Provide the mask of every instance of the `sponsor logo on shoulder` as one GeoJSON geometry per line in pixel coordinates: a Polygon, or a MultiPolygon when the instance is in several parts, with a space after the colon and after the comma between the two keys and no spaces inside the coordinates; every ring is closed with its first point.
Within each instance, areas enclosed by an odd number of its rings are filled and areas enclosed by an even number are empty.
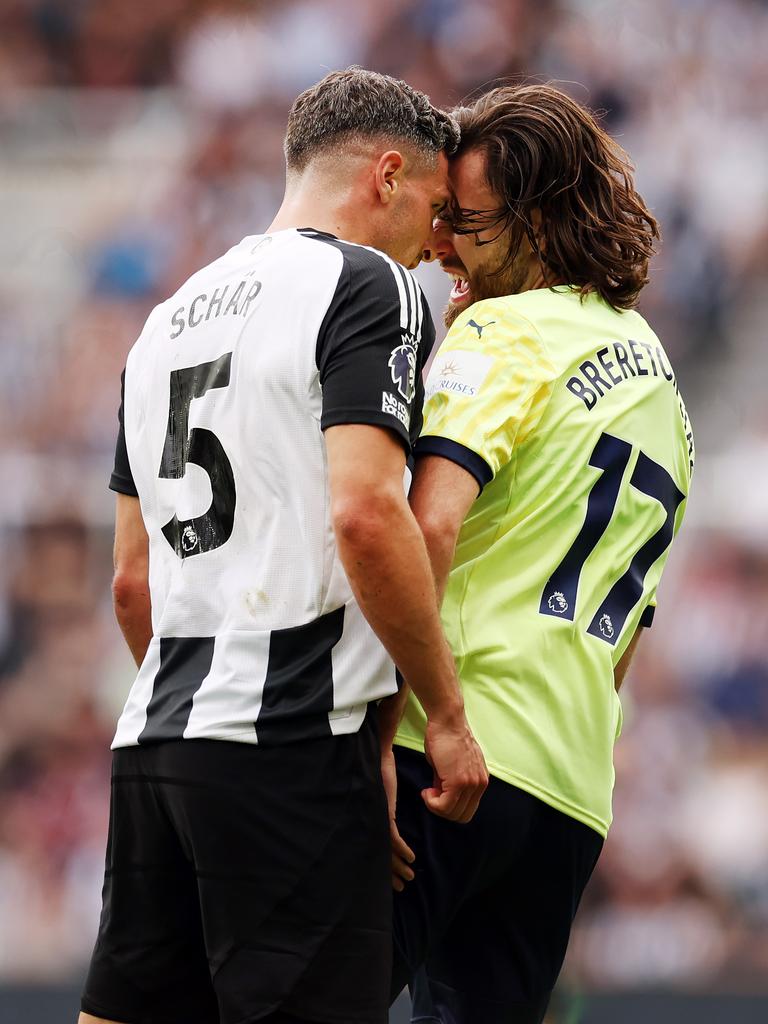
{"type": "Polygon", "coordinates": [[[389,392],[382,392],[382,412],[395,416],[407,429],[410,424],[410,413],[408,407],[393,394],[389,392]]]}
{"type": "Polygon", "coordinates": [[[492,357],[479,352],[463,350],[456,350],[438,354],[429,374],[426,389],[426,399],[431,398],[435,393],[440,392],[471,398],[476,395],[483,383],[493,363],[492,357]]]}
{"type": "Polygon", "coordinates": [[[482,333],[485,328],[490,326],[496,323],[494,320],[486,324],[479,324],[473,319],[468,321],[466,326],[475,328],[478,334],[478,338],[482,338],[482,333]]]}
{"type": "Polygon", "coordinates": [[[417,357],[415,340],[410,333],[404,332],[401,336],[401,344],[392,350],[388,363],[391,373],[391,378],[401,396],[408,402],[412,400],[415,390],[417,357]]]}
{"type": "Polygon", "coordinates": [[[458,363],[448,357],[443,362],[439,368],[438,373],[442,377],[458,376],[461,372],[458,363]]]}

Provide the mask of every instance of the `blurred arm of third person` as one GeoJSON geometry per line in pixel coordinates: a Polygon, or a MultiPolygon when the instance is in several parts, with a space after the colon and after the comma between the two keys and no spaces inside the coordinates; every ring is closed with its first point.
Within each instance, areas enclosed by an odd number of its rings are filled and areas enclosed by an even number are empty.
{"type": "Polygon", "coordinates": [[[472,818],[489,780],[483,756],[468,726],[452,654],[443,633],[434,582],[424,540],[407,502],[403,486],[405,455],[401,444],[389,430],[362,424],[347,424],[328,428],[325,433],[329,467],[332,517],[340,555],[352,589],[367,619],[409,683],[428,717],[427,750],[435,772],[435,784],[421,794],[430,810],[451,820],[465,822],[472,818]]]}

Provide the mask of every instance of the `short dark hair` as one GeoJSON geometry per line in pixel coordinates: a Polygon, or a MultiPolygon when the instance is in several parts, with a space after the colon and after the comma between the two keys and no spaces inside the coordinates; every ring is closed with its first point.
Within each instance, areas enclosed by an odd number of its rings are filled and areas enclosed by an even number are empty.
{"type": "Polygon", "coordinates": [[[455,121],[450,115],[432,105],[428,97],[403,81],[357,67],[351,67],[342,71],[334,71],[298,96],[290,111],[284,145],[287,169],[301,171],[315,154],[328,149],[352,136],[365,137],[381,136],[408,143],[417,148],[427,159],[434,160],[442,150],[449,155],[455,151],[459,140],[459,132],[455,121]]]}
{"type": "Polygon", "coordinates": [[[504,203],[496,212],[455,210],[454,229],[467,234],[498,224],[500,234],[507,227],[515,228],[506,267],[513,261],[525,236],[540,257],[545,278],[580,286],[583,295],[595,290],[614,308],[633,308],[647,280],[648,263],[659,235],[658,225],[634,186],[632,166],[625,151],[600,127],[592,113],[551,84],[507,85],[489,91],[470,106],[453,110],[461,129],[460,153],[479,148],[486,153],[488,184],[504,203]],[[537,238],[531,211],[540,209],[542,225],[537,238]]]}

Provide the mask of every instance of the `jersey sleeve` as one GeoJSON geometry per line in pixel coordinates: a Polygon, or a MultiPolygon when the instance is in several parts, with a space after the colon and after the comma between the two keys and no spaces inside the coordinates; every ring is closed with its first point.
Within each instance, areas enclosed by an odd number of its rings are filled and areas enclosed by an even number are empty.
{"type": "Polygon", "coordinates": [[[137,497],[138,493],[134,481],[128,457],[124,426],[124,403],[125,369],[121,376],[121,399],[118,414],[118,420],[119,424],[113,472],[110,479],[109,486],[113,491],[137,497]]]}
{"type": "Polygon", "coordinates": [[[496,300],[486,300],[475,304],[457,319],[436,356],[427,381],[423,429],[416,448],[416,455],[437,454],[455,461],[474,476],[481,489],[510,461],[515,447],[535,429],[550,398],[557,372],[547,355],[541,337],[531,323],[511,312],[496,300]]]}
{"type": "Polygon", "coordinates": [[[409,452],[419,433],[423,395],[421,373],[426,356],[434,343],[435,333],[429,310],[417,283],[408,271],[371,250],[344,245],[344,264],[334,296],[319,331],[316,358],[322,392],[321,428],[350,423],[370,424],[391,429],[409,452]]]}
{"type": "Polygon", "coordinates": [[[645,628],[650,628],[653,623],[656,609],[656,596],[654,595],[644,609],[640,618],[639,625],[645,628]]]}

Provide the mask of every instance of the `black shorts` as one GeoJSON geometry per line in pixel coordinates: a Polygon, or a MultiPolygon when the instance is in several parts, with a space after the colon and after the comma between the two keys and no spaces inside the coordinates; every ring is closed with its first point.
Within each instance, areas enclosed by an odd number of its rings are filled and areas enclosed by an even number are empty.
{"type": "Polygon", "coordinates": [[[400,833],[416,853],[415,878],[394,901],[394,957],[392,1001],[408,983],[413,1000],[412,1020],[424,1024],[541,1024],[564,958],[576,909],[604,843],[597,832],[519,789],[493,777],[474,818],[468,825],[453,824],[428,812],[419,791],[432,784],[432,771],[422,754],[396,746],[398,777],[397,823],[400,833]]]}
{"type": "Polygon", "coordinates": [[[391,898],[387,809],[381,779],[375,716],[370,714],[360,733],[273,747],[207,740],[181,740],[114,751],[110,826],[100,928],[82,999],[82,1009],[92,1015],[138,1024],[247,1024],[279,1011],[287,1017],[339,1024],[385,1024],[391,965],[391,898]]]}

